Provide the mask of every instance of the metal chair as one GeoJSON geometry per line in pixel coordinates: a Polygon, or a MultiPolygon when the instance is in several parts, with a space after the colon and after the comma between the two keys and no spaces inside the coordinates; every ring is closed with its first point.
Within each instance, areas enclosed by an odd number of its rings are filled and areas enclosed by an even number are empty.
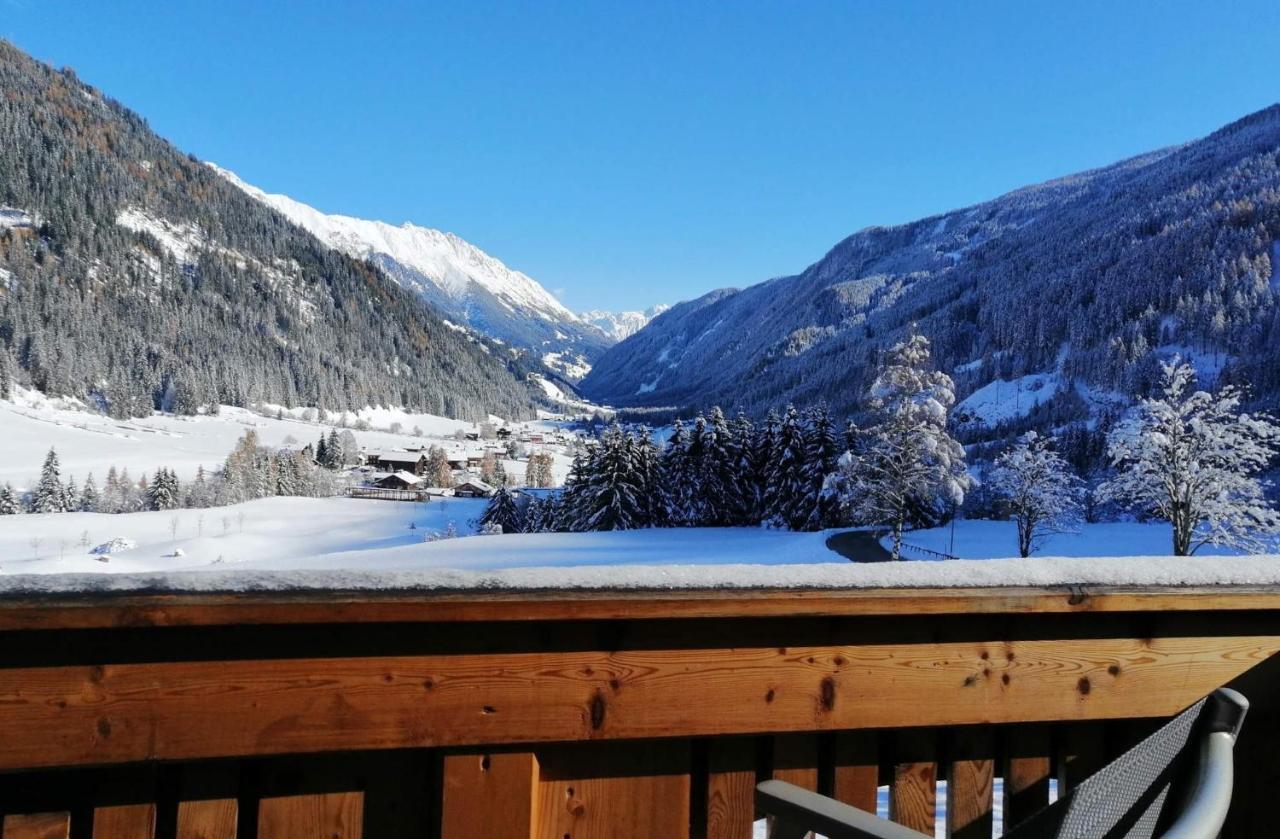
{"type": "MultiPolygon", "coordinates": [[[[1230,803],[1233,779],[1233,748],[1248,708],[1248,702],[1239,692],[1222,688],[1193,705],[1123,755],[1077,785],[1051,805],[1004,833],[1011,839],[1099,839],[1104,836],[1131,839],[1214,839],[1224,824],[1230,803]]],[[[800,839],[812,832],[833,839],[921,839],[926,835],[853,807],[784,782],[771,780],[758,784],[756,797],[759,810],[774,817],[772,839],[800,839]]]]}

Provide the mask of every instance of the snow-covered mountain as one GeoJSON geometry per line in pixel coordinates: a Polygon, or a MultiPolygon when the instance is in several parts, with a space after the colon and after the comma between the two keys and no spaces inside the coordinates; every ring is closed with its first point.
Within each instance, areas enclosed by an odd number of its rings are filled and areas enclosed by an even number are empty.
{"type": "Polygon", "coordinates": [[[420,295],[451,321],[510,344],[531,349],[550,366],[574,381],[582,376],[599,354],[619,339],[570,311],[533,278],[508,266],[458,236],[407,222],[399,226],[379,221],[325,213],[285,195],[268,193],[210,162],[210,167],[249,195],[277,211],[336,250],[378,264],[394,281],[420,295]]]}
{"type": "Polygon", "coordinates": [[[1191,142],[1009,193],[986,202],[893,227],[871,227],[850,235],[802,272],[738,289],[722,289],[676,305],[600,357],[578,389],[590,400],[619,407],[702,409],[719,403],[762,415],[770,408],[826,401],[837,414],[859,410],[884,349],[916,329],[932,340],[935,364],[955,377],[962,403],[956,411],[973,423],[1020,429],[1084,421],[1146,392],[1162,361],[1176,354],[1195,363],[1202,379],[1247,384],[1258,407],[1280,410],[1280,105],[1273,106],[1191,142]]]}
{"type": "Polygon", "coordinates": [[[579,315],[581,319],[598,328],[615,341],[622,341],[639,331],[653,319],[670,308],[668,304],[658,304],[643,311],[612,312],[601,310],[595,310],[584,312],[579,315]]]}

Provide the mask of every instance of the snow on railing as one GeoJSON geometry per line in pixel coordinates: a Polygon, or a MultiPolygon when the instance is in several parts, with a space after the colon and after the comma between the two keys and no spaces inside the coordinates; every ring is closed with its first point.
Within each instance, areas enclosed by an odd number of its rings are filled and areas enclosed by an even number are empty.
{"type": "Polygon", "coordinates": [[[901,553],[912,553],[924,559],[943,560],[955,560],[961,557],[944,552],[940,552],[903,542],[901,545],[901,553]]]}

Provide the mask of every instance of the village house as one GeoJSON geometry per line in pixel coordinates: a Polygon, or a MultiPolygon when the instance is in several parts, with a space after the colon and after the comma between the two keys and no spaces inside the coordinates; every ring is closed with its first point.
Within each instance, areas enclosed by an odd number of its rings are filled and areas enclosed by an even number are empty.
{"type": "Polygon", "coordinates": [[[417,475],[404,471],[398,471],[385,476],[374,482],[373,486],[384,489],[417,489],[422,482],[417,475]]]}
{"type": "Polygon", "coordinates": [[[455,497],[473,498],[485,498],[491,496],[494,492],[494,488],[485,482],[475,478],[468,478],[456,484],[453,488],[453,493],[455,497]]]}
{"type": "Polygon", "coordinates": [[[427,460],[426,455],[421,452],[373,452],[368,457],[368,463],[381,471],[390,472],[404,471],[419,476],[425,474],[427,460]]]}

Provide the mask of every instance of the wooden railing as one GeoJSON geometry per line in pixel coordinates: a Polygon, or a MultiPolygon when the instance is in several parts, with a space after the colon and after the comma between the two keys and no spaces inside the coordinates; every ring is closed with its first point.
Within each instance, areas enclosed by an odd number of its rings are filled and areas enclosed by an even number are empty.
{"type": "Polygon", "coordinates": [[[1272,836],[1280,728],[1280,668],[1280,592],[1272,590],[1091,590],[1047,589],[466,594],[101,596],[71,601],[15,600],[0,603],[0,803],[4,839],[24,837],[483,837],[528,839],[752,836],[756,780],[780,777],[870,809],[885,785],[894,819],[931,833],[936,815],[935,780],[946,780],[949,835],[990,837],[995,779],[1003,779],[1005,824],[1014,823],[1048,801],[1050,778],[1067,787],[1198,697],[1229,682],[1254,702],[1238,751],[1239,774],[1227,836],[1272,836]]]}
{"type": "Polygon", "coordinates": [[[345,493],[348,497],[362,499],[416,502],[427,502],[430,498],[430,494],[424,490],[386,488],[380,487],[356,486],[347,488],[345,493]]]}

